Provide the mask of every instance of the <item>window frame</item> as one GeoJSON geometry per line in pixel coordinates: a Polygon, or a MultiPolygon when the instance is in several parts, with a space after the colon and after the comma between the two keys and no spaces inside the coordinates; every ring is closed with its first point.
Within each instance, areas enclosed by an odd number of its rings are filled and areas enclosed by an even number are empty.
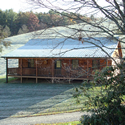
{"type": "Polygon", "coordinates": [[[61,69],[62,68],[61,61],[62,60],[56,60],[55,63],[55,69],[61,69]],[[58,64],[59,61],[61,63],[58,64]],[[59,68],[58,66],[59,65],[59,68]]]}
{"type": "Polygon", "coordinates": [[[95,59],[93,60],[92,61],[92,69],[95,70],[100,69],[100,60],[95,59]]]}
{"type": "Polygon", "coordinates": [[[34,68],[35,67],[34,60],[35,59],[28,59],[28,68],[34,68]]]}
{"type": "Polygon", "coordinates": [[[73,59],[72,62],[72,68],[73,70],[77,70],[79,66],[79,60],[77,59],[73,59]],[[76,64],[75,65],[75,63],[76,63],[76,64]]]}

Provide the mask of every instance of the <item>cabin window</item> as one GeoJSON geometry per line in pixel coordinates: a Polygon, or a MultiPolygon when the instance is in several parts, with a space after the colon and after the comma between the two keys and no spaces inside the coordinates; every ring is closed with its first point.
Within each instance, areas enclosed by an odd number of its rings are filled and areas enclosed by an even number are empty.
{"type": "Polygon", "coordinates": [[[60,69],[61,67],[61,60],[57,60],[55,65],[56,69],[60,69]]]}
{"type": "Polygon", "coordinates": [[[77,63],[79,63],[78,60],[72,60],[72,69],[78,69],[79,64],[77,63]]]}
{"type": "Polygon", "coordinates": [[[99,60],[93,60],[92,62],[92,66],[93,70],[98,69],[100,68],[100,64],[99,60]]]}
{"type": "Polygon", "coordinates": [[[28,59],[28,66],[29,68],[34,67],[34,59],[28,59]]]}

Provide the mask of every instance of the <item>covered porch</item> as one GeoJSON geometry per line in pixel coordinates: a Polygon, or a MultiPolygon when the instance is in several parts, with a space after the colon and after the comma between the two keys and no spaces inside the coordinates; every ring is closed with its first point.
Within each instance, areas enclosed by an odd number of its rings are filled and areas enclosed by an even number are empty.
{"type": "Polygon", "coordinates": [[[9,67],[8,62],[9,59],[16,59],[14,58],[6,58],[6,82],[8,82],[8,76],[17,77],[21,79],[21,83],[23,82],[23,78],[34,78],[36,79],[36,83],[38,83],[38,79],[51,79],[52,83],[57,79],[66,79],[70,82],[72,80],[92,80],[93,76],[92,74],[94,69],[95,71],[96,69],[100,70],[104,67],[108,65],[111,65],[111,61],[107,58],[94,58],[96,59],[88,58],[59,58],[61,59],[53,58],[15,58],[18,59],[18,67],[9,67]]]}

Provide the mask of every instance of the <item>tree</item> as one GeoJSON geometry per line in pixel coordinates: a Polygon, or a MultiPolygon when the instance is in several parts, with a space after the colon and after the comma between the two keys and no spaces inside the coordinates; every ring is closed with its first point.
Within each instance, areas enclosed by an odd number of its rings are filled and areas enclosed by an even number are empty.
{"type": "Polygon", "coordinates": [[[6,30],[4,33],[4,30],[2,26],[0,24],[0,52],[2,52],[2,50],[3,46],[7,47],[11,44],[10,43],[9,41],[2,40],[7,37],[8,33],[7,35],[6,30]]]}
{"type": "MultiPolygon", "coordinates": [[[[26,13],[22,12],[19,12],[18,15],[18,17],[16,21],[17,27],[17,35],[20,29],[21,30],[22,30],[22,26],[25,25],[28,27],[28,21],[30,12],[24,12],[26,13]]],[[[28,28],[28,30],[29,30],[29,29],[28,28]]]]}
{"type": "Polygon", "coordinates": [[[6,25],[10,28],[11,34],[12,35],[16,34],[16,23],[17,17],[17,13],[15,12],[11,9],[10,10],[6,10],[4,13],[4,19],[5,21],[3,25],[2,23],[2,26],[6,26],[6,25]]]}
{"type": "MultiPolygon", "coordinates": [[[[29,0],[33,5],[34,6],[46,7],[46,8],[54,10],[58,10],[58,13],[71,19],[72,20],[81,20],[79,21],[83,23],[83,26],[79,28],[75,28],[75,33],[69,36],[70,38],[79,37],[79,36],[75,34],[81,34],[80,39],[80,41],[82,37],[87,37],[90,39],[96,39],[92,36],[96,36],[99,35],[99,36],[103,35],[106,37],[110,37],[119,41],[124,44],[124,42],[125,38],[120,36],[120,40],[116,35],[125,35],[125,0],[100,0],[102,1],[96,0],[74,0],[68,1],[52,0],[51,2],[47,0],[29,0]],[[86,20],[88,19],[82,17],[86,17],[86,15],[90,17],[91,15],[95,18],[91,21],[86,20]],[[67,13],[71,13],[72,11],[72,15],[70,14],[65,14],[65,12],[67,13]],[[88,26],[89,24],[89,28],[84,28],[88,26]],[[80,16],[81,13],[83,16],[80,16]]],[[[125,117],[125,109],[122,103],[123,99],[123,95],[125,94],[125,85],[123,65],[124,64],[120,65],[116,63],[117,67],[109,67],[109,69],[105,69],[100,72],[95,72],[95,78],[92,84],[96,86],[99,84],[102,85],[101,90],[102,90],[99,95],[100,96],[91,97],[87,94],[85,88],[82,88],[82,89],[88,98],[89,100],[86,104],[90,106],[91,105],[92,105],[91,109],[87,111],[91,111],[92,115],[90,116],[85,116],[83,120],[81,118],[82,124],[90,125],[88,124],[94,125],[105,124],[111,125],[111,124],[115,125],[121,124],[125,124],[124,115],[125,117]],[[117,76],[114,76],[114,72],[116,69],[120,70],[120,74],[117,74],[117,76]],[[103,91],[104,93],[101,92],[103,91]]],[[[76,90],[79,92],[77,88],[76,90]]],[[[101,48],[100,46],[97,47],[101,48]]]]}
{"type": "MultiPolygon", "coordinates": [[[[44,23],[44,27],[46,24],[46,28],[49,27],[63,26],[73,24],[77,23],[76,22],[76,21],[69,18],[65,16],[61,16],[63,15],[61,14],[57,11],[50,10],[48,13],[38,13],[36,14],[39,20],[40,24],[42,23],[42,26],[44,23]]],[[[67,13],[66,13],[64,14],[69,14],[67,13]]]]}
{"type": "Polygon", "coordinates": [[[6,33],[6,37],[10,36],[11,34],[10,28],[6,25],[4,29],[3,30],[4,33],[6,33]]]}
{"type": "Polygon", "coordinates": [[[36,15],[31,12],[29,15],[28,22],[28,28],[30,32],[33,31],[37,30],[39,27],[39,20],[36,15]]]}
{"type": "Polygon", "coordinates": [[[0,11],[0,18],[1,16],[0,21],[0,25],[5,26],[5,23],[6,21],[4,12],[1,10],[0,11]]]}
{"type": "Polygon", "coordinates": [[[23,27],[19,29],[18,34],[28,33],[29,30],[28,29],[26,25],[25,24],[21,26],[23,27]]]}
{"type": "MultiPolygon", "coordinates": [[[[70,18],[71,19],[79,20],[84,23],[86,23],[96,28],[98,28],[98,33],[100,30],[102,31],[108,35],[109,35],[112,37],[116,34],[115,29],[120,29],[123,34],[124,34],[125,25],[124,20],[125,22],[124,12],[125,14],[125,4],[124,6],[125,1],[123,0],[117,0],[119,1],[113,0],[102,0],[101,2],[97,0],[73,0],[69,2],[70,1],[62,1],[58,0],[54,2],[53,0],[51,2],[47,1],[39,0],[26,0],[35,7],[37,6],[46,8],[51,9],[55,11],[57,11],[62,15],[70,18]],[[81,17],[85,16],[83,17],[86,17],[86,15],[90,16],[92,15],[95,17],[103,17],[103,20],[93,21],[89,22],[84,18],[81,17]],[[107,21],[112,21],[113,25],[114,23],[116,27],[115,27],[113,31],[111,28],[109,30],[106,25],[105,27],[103,24],[107,21]],[[65,12],[67,13],[71,13],[72,11],[72,15],[69,14],[65,14],[65,12]],[[84,16],[80,16],[81,14],[84,16]]],[[[84,29],[81,30],[84,31],[84,29]]],[[[95,31],[94,28],[93,31],[95,31]]]]}

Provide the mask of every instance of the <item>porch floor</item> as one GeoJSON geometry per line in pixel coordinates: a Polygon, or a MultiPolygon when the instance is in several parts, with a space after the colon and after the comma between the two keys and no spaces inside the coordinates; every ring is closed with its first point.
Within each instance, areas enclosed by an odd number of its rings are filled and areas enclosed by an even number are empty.
{"type": "Polygon", "coordinates": [[[35,76],[19,76],[11,75],[7,75],[9,76],[19,78],[21,79],[21,84],[23,80],[23,78],[35,78],[36,79],[36,83],[38,83],[38,79],[48,79],[52,80],[52,82],[53,84],[55,80],[68,80],[69,82],[69,83],[74,80],[84,80],[82,81],[87,80],[91,80],[94,78],[92,76],[87,78],[88,77],[78,78],[73,78],[69,77],[71,78],[67,77],[49,77],[35,76]]]}

